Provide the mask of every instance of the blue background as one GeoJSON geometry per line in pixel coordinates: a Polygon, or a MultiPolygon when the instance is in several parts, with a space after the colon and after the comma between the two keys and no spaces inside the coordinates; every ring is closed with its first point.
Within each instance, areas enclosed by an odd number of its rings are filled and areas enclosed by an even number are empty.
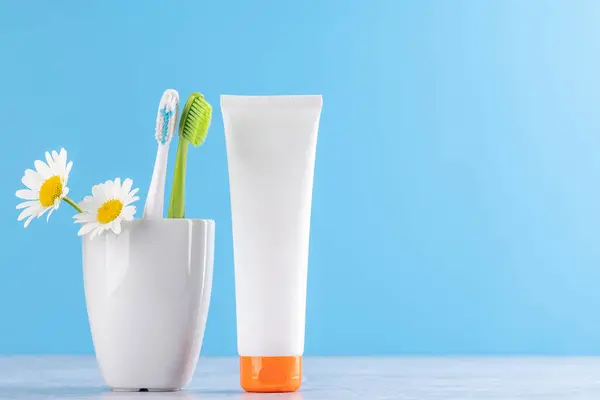
{"type": "Polygon", "coordinates": [[[146,1],[142,2],[0,1],[0,100],[2,141],[1,174],[0,353],[92,353],[84,300],[80,248],[70,208],[64,204],[48,223],[36,219],[27,230],[16,220],[15,197],[23,171],[48,150],[66,147],[74,164],[69,187],[77,200],[89,193],[92,185],[117,176],[132,178],[145,196],[156,150],[153,132],[157,105],[164,88],[176,88],[184,99],[193,91],[202,91],[216,109],[207,143],[189,154],[187,203],[189,216],[217,220],[214,290],[203,354],[220,355],[236,353],[233,259],[226,156],[219,94],[324,94],[315,176],[307,311],[306,354],[600,354],[600,26],[600,1],[396,1],[146,1]]]}

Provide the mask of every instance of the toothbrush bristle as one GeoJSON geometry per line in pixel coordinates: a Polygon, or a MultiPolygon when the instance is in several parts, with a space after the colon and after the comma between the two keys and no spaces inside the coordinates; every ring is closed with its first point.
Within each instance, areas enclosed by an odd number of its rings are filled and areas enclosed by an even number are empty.
{"type": "Polygon", "coordinates": [[[164,92],[159,105],[156,124],[155,135],[157,142],[164,145],[170,142],[176,129],[179,113],[179,97],[178,92],[172,89],[169,89],[164,92]]]}
{"type": "Polygon", "coordinates": [[[179,135],[183,137],[195,146],[199,146],[206,139],[212,116],[212,107],[204,98],[202,94],[198,93],[192,93],[186,102],[180,123],[179,130],[179,135]]]}

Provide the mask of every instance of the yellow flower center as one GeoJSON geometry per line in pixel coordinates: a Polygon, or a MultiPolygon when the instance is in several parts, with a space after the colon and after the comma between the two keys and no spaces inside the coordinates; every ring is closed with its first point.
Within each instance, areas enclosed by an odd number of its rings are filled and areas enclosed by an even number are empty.
{"type": "Polygon", "coordinates": [[[44,207],[48,207],[53,205],[56,199],[60,197],[63,190],[63,186],[61,180],[59,176],[52,176],[45,181],[40,187],[39,196],[40,204],[44,207]]]}
{"type": "Polygon", "coordinates": [[[123,208],[123,204],[120,200],[116,199],[112,199],[103,203],[99,208],[97,214],[97,220],[102,224],[106,224],[116,219],[120,214],[123,208]]]}

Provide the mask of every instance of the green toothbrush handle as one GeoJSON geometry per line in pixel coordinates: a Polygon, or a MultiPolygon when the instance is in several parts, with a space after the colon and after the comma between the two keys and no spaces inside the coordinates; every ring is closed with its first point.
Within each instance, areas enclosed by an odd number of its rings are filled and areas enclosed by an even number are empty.
{"type": "Polygon", "coordinates": [[[188,147],[189,142],[181,136],[178,145],[172,188],[169,211],[168,212],[168,218],[185,218],[185,197],[184,199],[185,186],[186,166],[188,147]]]}

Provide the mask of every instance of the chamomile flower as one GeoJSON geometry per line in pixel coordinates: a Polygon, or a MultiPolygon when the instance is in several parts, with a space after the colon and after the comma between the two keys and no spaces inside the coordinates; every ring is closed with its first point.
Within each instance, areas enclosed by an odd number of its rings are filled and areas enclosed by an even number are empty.
{"type": "Polygon", "coordinates": [[[131,190],[133,183],[132,179],[125,179],[122,184],[118,177],[113,181],[108,180],[104,183],[96,185],[92,188],[92,196],[85,197],[79,205],[83,211],[81,213],[74,216],[75,222],[83,224],[78,233],[79,236],[92,232],[92,237],[101,234],[105,231],[110,230],[116,234],[120,233],[122,229],[121,224],[122,221],[132,221],[137,208],[130,204],[140,199],[135,195],[138,191],[138,189],[131,190]]]}
{"type": "Polygon", "coordinates": [[[58,153],[55,151],[45,153],[46,163],[37,159],[34,163],[36,170],[27,169],[22,179],[22,183],[28,188],[16,191],[16,197],[27,201],[20,203],[15,207],[23,210],[18,217],[18,221],[26,219],[24,225],[26,228],[34,218],[38,218],[48,211],[47,221],[54,210],[58,209],[60,202],[64,200],[79,210],[76,204],[66,196],[69,192],[67,185],[70,171],[72,166],[72,162],[67,162],[67,153],[64,148],[58,153]]]}

